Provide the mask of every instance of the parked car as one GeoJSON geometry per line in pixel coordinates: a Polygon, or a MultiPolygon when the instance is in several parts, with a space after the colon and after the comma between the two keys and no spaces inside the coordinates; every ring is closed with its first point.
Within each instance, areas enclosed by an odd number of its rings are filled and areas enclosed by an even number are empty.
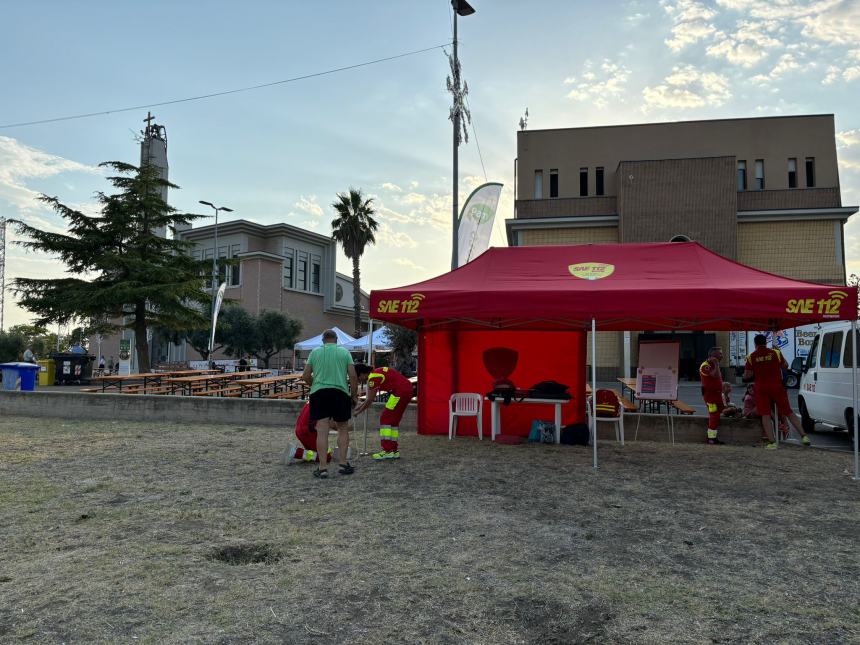
{"type": "Polygon", "coordinates": [[[797,357],[792,362],[789,368],[785,372],[783,376],[783,383],[785,387],[789,389],[798,388],[800,383],[800,378],[803,370],[804,360],[802,357],[797,357]]]}
{"type": "MultiPolygon", "coordinates": [[[[816,333],[809,353],[801,371],[798,404],[803,427],[806,432],[814,431],[816,422],[833,428],[849,430],[853,437],[852,388],[853,345],[850,330],[850,323],[845,321],[822,324],[816,333]]],[[[856,336],[860,339],[860,331],[856,336]]]]}

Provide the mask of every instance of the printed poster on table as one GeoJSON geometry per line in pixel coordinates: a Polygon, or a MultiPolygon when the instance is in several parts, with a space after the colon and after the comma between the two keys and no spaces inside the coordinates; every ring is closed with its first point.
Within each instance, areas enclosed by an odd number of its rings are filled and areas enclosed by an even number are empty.
{"type": "Polygon", "coordinates": [[[639,359],[636,377],[636,398],[643,400],[676,400],[678,396],[678,371],[680,348],[680,343],[676,341],[667,342],[659,341],[642,341],[639,346],[639,359]]]}

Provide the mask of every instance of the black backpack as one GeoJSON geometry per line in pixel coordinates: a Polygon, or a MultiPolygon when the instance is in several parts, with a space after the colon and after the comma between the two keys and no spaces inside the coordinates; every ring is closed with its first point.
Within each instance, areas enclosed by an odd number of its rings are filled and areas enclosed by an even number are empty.
{"type": "Polygon", "coordinates": [[[568,392],[569,386],[555,381],[542,381],[532,386],[531,391],[531,396],[538,398],[569,400],[571,397],[568,392]]]}
{"type": "Polygon", "coordinates": [[[569,425],[562,428],[560,436],[560,443],[566,445],[580,445],[587,446],[590,438],[590,431],[588,425],[584,423],[576,423],[578,424],[569,425]]]}

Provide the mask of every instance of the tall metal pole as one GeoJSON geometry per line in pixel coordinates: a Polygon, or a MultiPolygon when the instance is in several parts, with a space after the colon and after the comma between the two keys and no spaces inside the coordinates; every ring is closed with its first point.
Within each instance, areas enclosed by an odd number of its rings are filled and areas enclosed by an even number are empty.
{"type": "Polygon", "coordinates": [[[856,481],[860,480],[860,446],[858,446],[858,393],[857,372],[858,368],[857,363],[858,350],[857,320],[851,320],[852,356],[852,422],[849,428],[849,432],[853,430],[854,452],[854,474],[853,479],[856,481]]]}
{"type": "Polygon", "coordinates": [[[460,115],[456,102],[459,98],[460,80],[458,54],[457,21],[458,15],[457,0],[454,0],[453,25],[453,56],[454,64],[453,69],[454,83],[457,94],[455,98],[455,106],[453,124],[453,183],[452,196],[453,200],[452,211],[453,230],[452,241],[452,251],[451,270],[457,269],[458,264],[458,238],[459,234],[458,207],[458,139],[460,127],[460,115]]]}
{"type": "Polygon", "coordinates": [[[6,226],[6,219],[0,216],[0,332],[4,329],[5,290],[5,254],[6,226]]]}

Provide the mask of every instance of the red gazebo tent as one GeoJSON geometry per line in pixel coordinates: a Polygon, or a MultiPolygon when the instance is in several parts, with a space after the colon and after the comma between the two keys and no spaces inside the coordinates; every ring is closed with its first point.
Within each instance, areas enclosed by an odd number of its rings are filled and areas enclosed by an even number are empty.
{"type": "MultiPolygon", "coordinates": [[[[371,317],[419,330],[420,433],[434,434],[447,432],[447,399],[454,391],[489,391],[492,381],[480,361],[484,348],[501,345],[516,349],[521,357],[513,380],[526,387],[538,380],[554,379],[571,385],[575,400],[584,396],[583,362],[586,331],[663,330],[717,330],[780,329],[837,320],[857,320],[857,288],[803,282],[767,273],[732,261],[692,243],[614,244],[493,248],[459,269],[417,284],[371,292],[371,317]]],[[[594,381],[595,348],[592,342],[592,377],[594,381]]]]}

